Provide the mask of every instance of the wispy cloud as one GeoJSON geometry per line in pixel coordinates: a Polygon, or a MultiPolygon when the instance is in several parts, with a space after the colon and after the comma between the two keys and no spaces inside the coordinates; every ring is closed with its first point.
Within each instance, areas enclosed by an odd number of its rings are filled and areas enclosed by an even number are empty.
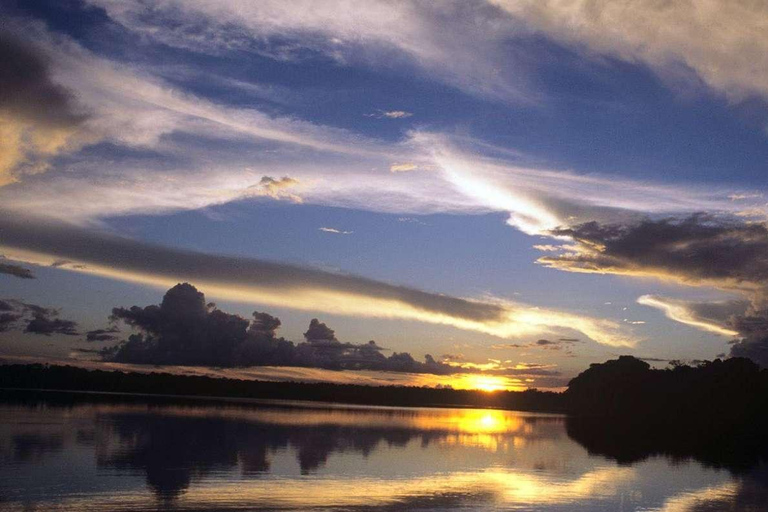
{"type": "Polygon", "coordinates": [[[717,334],[732,337],[739,333],[728,326],[729,320],[735,315],[744,315],[749,307],[749,301],[741,300],[713,301],[688,301],[651,295],[645,295],[638,298],[637,303],[661,310],[669,319],[703,330],[717,334]]]}
{"type": "Polygon", "coordinates": [[[401,119],[411,117],[413,116],[413,113],[401,110],[397,110],[385,111],[380,110],[375,113],[367,114],[366,113],[366,117],[371,117],[379,119],[401,119]]]}
{"type": "Polygon", "coordinates": [[[396,173],[399,172],[408,172],[413,171],[418,169],[417,165],[413,163],[401,163],[399,164],[392,164],[390,167],[390,172],[396,173]]]}
{"type": "Polygon", "coordinates": [[[750,95],[768,96],[768,36],[764,28],[765,6],[759,2],[721,2],[717,1],[660,3],[653,0],[626,2],[599,0],[591,2],[562,2],[558,0],[490,0],[495,5],[549,37],[574,46],[578,50],[612,56],[631,62],[638,61],[648,65],[671,83],[683,81],[687,88],[696,81],[685,76],[691,72],[708,86],[734,99],[740,99],[750,95]]]}
{"type": "Polygon", "coordinates": [[[352,234],[355,232],[351,231],[346,231],[328,227],[321,227],[317,229],[323,232],[335,234],[346,235],[352,234]]]}
{"type": "Polygon", "coordinates": [[[529,101],[538,95],[527,81],[525,60],[506,50],[504,44],[508,39],[521,33],[520,27],[509,19],[500,18],[498,9],[483,2],[465,2],[454,0],[434,3],[370,1],[353,9],[343,0],[318,2],[301,0],[287,3],[277,0],[216,2],[209,0],[192,0],[161,2],[90,0],[92,4],[102,7],[113,20],[145,37],[170,45],[207,53],[217,53],[234,49],[252,51],[280,60],[290,60],[307,50],[329,56],[341,64],[355,63],[368,66],[405,68],[474,94],[506,101],[529,101]],[[152,9],[153,16],[146,16],[148,6],[152,9]]]}

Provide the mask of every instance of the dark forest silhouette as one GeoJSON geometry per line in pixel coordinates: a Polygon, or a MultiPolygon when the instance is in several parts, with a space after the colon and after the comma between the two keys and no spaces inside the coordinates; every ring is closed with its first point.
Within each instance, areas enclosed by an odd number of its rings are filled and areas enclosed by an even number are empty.
{"type": "Polygon", "coordinates": [[[572,380],[563,396],[569,415],[567,422],[567,434],[595,453],[626,463],[636,462],[652,455],[663,454],[681,458],[693,457],[702,462],[735,470],[752,467],[760,461],[768,459],[768,440],[765,435],[768,428],[768,371],[748,359],[738,358],[702,362],[695,366],[676,364],[665,370],[652,369],[646,362],[624,355],[618,359],[595,365],[572,380]]]}
{"type": "Polygon", "coordinates": [[[69,366],[32,364],[0,366],[0,388],[50,389],[80,391],[180,395],[203,397],[217,397],[317,401],[372,405],[411,406],[430,406],[491,407],[515,410],[542,411],[554,412],[563,410],[561,394],[531,390],[521,392],[499,391],[492,393],[476,390],[406,386],[375,386],[348,384],[293,382],[276,382],[175,375],[167,373],[127,373],[115,371],[90,370],[69,366]]]}
{"type": "Polygon", "coordinates": [[[0,401],[37,399],[54,400],[62,406],[81,400],[112,402],[148,399],[127,395],[90,395],[86,398],[75,394],[57,393],[55,400],[49,393],[8,391],[13,388],[108,392],[158,395],[151,400],[170,402],[230,399],[267,399],[319,401],[356,404],[402,406],[486,407],[516,410],[568,413],[566,424],[568,435],[594,453],[625,463],[632,463],[653,455],[667,455],[677,458],[694,458],[705,463],[738,471],[768,459],[768,442],[764,434],[768,426],[768,370],[762,370],[750,360],[741,358],[703,362],[695,366],[673,364],[667,369],[652,369],[648,363],[630,356],[594,365],[570,381],[567,391],[559,393],[530,390],[522,392],[502,391],[492,392],[404,386],[371,386],[343,384],[251,381],[158,373],[128,373],[48,365],[7,365],[0,368],[0,401]]]}

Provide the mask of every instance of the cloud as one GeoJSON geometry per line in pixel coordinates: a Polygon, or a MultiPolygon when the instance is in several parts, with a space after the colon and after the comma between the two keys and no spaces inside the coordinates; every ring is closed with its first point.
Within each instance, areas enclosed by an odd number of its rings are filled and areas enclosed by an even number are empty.
{"type": "Polygon", "coordinates": [[[406,172],[410,172],[418,169],[417,165],[413,163],[402,163],[400,164],[392,164],[389,169],[391,173],[406,172]]]}
{"type": "Polygon", "coordinates": [[[383,111],[380,110],[376,113],[370,114],[366,114],[366,117],[373,117],[379,119],[385,118],[388,119],[400,119],[407,118],[413,116],[413,113],[401,110],[383,111]]]}
{"type": "Polygon", "coordinates": [[[303,203],[302,198],[296,194],[290,192],[290,190],[298,186],[300,181],[286,176],[277,180],[268,176],[264,176],[257,185],[250,187],[253,191],[253,195],[270,197],[277,200],[286,198],[295,203],[303,203]]]}
{"type": "Polygon", "coordinates": [[[34,279],[35,277],[31,270],[27,268],[18,265],[7,263],[0,262],[0,274],[6,274],[25,279],[34,279]]]}
{"type": "MultiPolygon", "coordinates": [[[[86,225],[114,215],[151,214],[202,208],[255,196],[410,215],[443,212],[473,214],[497,211],[509,212],[509,224],[531,234],[591,220],[610,222],[636,219],[647,213],[691,212],[698,209],[766,213],[755,196],[736,203],[727,197],[744,191],[657,185],[521,165],[519,154],[465,138],[416,130],[399,143],[368,139],[354,133],[293,118],[204,98],[160,77],[155,68],[101,58],[65,36],[52,34],[38,25],[28,25],[25,33],[50,68],[48,74],[63,91],[77,91],[77,101],[65,103],[78,121],[81,110],[88,113],[76,127],[78,145],[104,140],[131,151],[115,160],[97,152],[69,154],[65,173],[27,174],[9,190],[0,189],[0,200],[7,209],[60,216],[86,225]],[[436,172],[408,174],[408,179],[397,179],[387,171],[402,165],[436,172]],[[392,154],[404,159],[392,165],[392,154]]],[[[430,69],[447,70],[459,59],[460,80],[477,80],[477,86],[507,97],[519,88],[514,79],[522,69],[517,67],[499,75],[497,63],[504,62],[508,41],[521,33],[520,23],[483,3],[445,2],[441,6],[404,2],[395,6],[375,2],[352,14],[337,2],[310,3],[299,13],[279,2],[235,3],[222,6],[200,0],[189,2],[115,2],[93,1],[104,7],[109,17],[149,39],[160,38],[169,44],[216,53],[237,49],[242,42],[250,52],[292,41],[285,49],[311,48],[339,59],[356,58],[378,65],[394,48],[430,69]],[[389,50],[361,58],[360,47],[383,47],[389,50]],[[155,30],[169,20],[176,29],[155,30]],[[356,23],[340,23],[353,15],[356,23]],[[153,5],[152,16],[146,16],[148,5],[153,5]],[[467,73],[477,68],[487,75],[467,73]]]]}
{"type": "Polygon", "coordinates": [[[750,302],[746,300],[704,301],[700,302],[675,299],[651,295],[643,295],[636,301],[640,304],[660,309],[668,318],[702,330],[726,336],[735,336],[739,333],[728,326],[730,321],[734,316],[744,315],[750,306],[750,302]]]}
{"type": "Polygon", "coordinates": [[[535,342],[525,343],[515,343],[495,344],[491,345],[491,348],[499,350],[529,348],[539,348],[545,350],[552,350],[557,351],[564,350],[565,353],[570,355],[573,354],[573,345],[580,342],[581,340],[574,338],[558,338],[554,340],[543,338],[539,338],[535,342]]]}
{"type": "Polygon", "coordinates": [[[0,76],[0,186],[17,181],[20,172],[40,172],[46,169],[37,158],[56,154],[69,144],[73,135],[87,118],[81,107],[77,106],[73,96],[65,87],[55,82],[50,69],[50,63],[45,54],[16,34],[17,28],[10,21],[0,36],[0,59],[3,63],[4,72],[0,76]]]}
{"type": "Polygon", "coordinates": [[[58,313],[49,311],[48,313],[42,313],[36,312],[32,314],[33,317],[27,324],[24,332],[49,336],[52,334],[62,334],[72,336],[79,335],[77,323],[73,321],[58,318],[54,318],[58,313]]]}
{"type": "Polygon", "coordinates": [[[49,336],[53,334],[60,334],[74,336],[79,334],[77,322],[59,318],[59,310],[10,299],[6,300],[0,300],[0,331],[19,330],[24,326],[23,332],[28,333],[49,336]]]}
{"type": "Polygon", "coordinates": [[[86,332],[86,341],[93,342],[114,341],[118,339],[117,333],[121,331],[116,327],[111,327],[106,329],[99,329],[93,330],[86,332]]]}
{"type": "MultiPolygon", "coordinates": [[[[613,177],[526,166],[510,161],[505,151],[471,139],[452,137],[445,134],[413,131],[409,144],[430,156],[430,165],[437,169],[436,174],[475,203],[477,208],[483,207],[488,211],[509,212],[508,224],[530,235],[557,236],[556,229],[590,222],[611,223],[637,223],[649,215],[687,215],[698,211],[739,212],[751,207],[754,216],[765,218],[765,206],[755,202],[744,205],[737,205],[727,197],[732,191],[692,186],[682,187],[646,183],[613,177]]],[[[540,248],[553,249],[557,247],[550,244],[540,248]]]]}
{"type": "Polygon", "coordinates": [[[651,277],[696,286],[711,286],[743,295],[746,299],[721,301],[695,302],[648,295],[639,298],[638,303],[662,310],[668,318],[709,332],[737,338],[731,347],[730,356],[748,357],[764,367],[768,367],[768,270],[768,227],[762,222],[746,222],[730,217],[698,214],[680,218],[646,219],[638,223],[605,225],[594,222],[553,230],[552,235],[572,238],[575,244],[561,254],[539,258],[540,262],[550,267],[568,271],[651,277]]]}
{"type": "Polygon", "coordinates": [[[574,272],[614,274],[653,277],[694,285],[710,285],[729,290],[756,291],[764,285],[768,276],[768,228],[762,223],[741,221],[726,217],[700,214],[684,217],[670,217],[659,219],[646,219],[636,223],[624,224],[604,224],[590,222],[571,227],[554,229],[549,232],[554,236],[571,238],[576,243],[560,254],[542,257],[538,261],[548,267],[574,272]]]}
{"type": "Polygon", "coordinates": [[[6,255],[18,260],[38,262],[47,265],[52,261],[64,259],[86,266],[81,271],[113,278],[161,286],[170,286],[179,281],[192,281],[204,286],[212,293],[222,298],[298,309],[367,317],[400,318],[447,325],[505,337],[516,337],[524,334],[576,330],[600,343],[617,346],[630,346],[635,341],[614,322],[498,300],[469,300],[385,283],[365,278],[249,258],[221,256],[163,247],[131,240],[49,220],[13,215],[0,215],[0,246],[6,255]]]}
{"type": "Polygon", "coordinates": [[[325,227],[321,227],[317,230],[328,233],[346,235],[352,234],[355,232],[351,231],[344,231],[334,228],[325,227]]]}
{"type": "Polygon", "coordinates": [[[738,332],[739,338],[732,343],[730,353],[731,357],[746,357],[751,359],[763,367],[768,368],[768,308],[752,307],[746,314],[733,317],[730,322],[731,327],[738,332]]]}
{"type": "Polygon", "coordinates": [[[719,1],[685,2],[660,2],[653,0],[626,2],[599,0],[587,2],[564,2],[557,0],[490,0],[496,5],[545,35],[572,46],[586,54],[606,55],[627,61],[647,64],[669,82],[682,81],[689,88],[697,81],[685,76],[693,74],[710,87],[733,99],[740,99],[750,95],[768,96],[768,38],[764,25],[765,6],[760,2],[723,2],[719,1]]]}
{"type": "Polygon", "coordinates": [[[104,360],[121,363],[163,365],[209,366],[218,367],[279,366],[318,368],[334,370],[358,370],[419,373],[442,375],[481,371],[497,375],[530,375],[553,376],[560,375],[550,367],[522,363],[509,367],[496,363],[484,365],[462,362],[439,362],[427,354],[423,362],[415,360],[408,352],[395,352],[387,357],[382,354],[383,349],[373,341],[361,344],[345,343],[338,340],[333,330],[317,319],[312,319],[304,337],[306,341],[296,344],[276,335],[281,323],[279,319],[263,312],[254,312],[252,321],[222,311],[206,301],[204,295],[191,285],[186,283],[175,286],[166,292],[160,305],[123,307],[114,308],[110,319],[115,322],[122,321],[138,331],[121,344],[102,350],[104,360]]]}
{"type": "Polygon", "coordinates": [[[4,332],[10,330],[16,323],[21,317],[17,314],[9,313],[2,313],[0,316],[0,332],[4,332]]]}
{"type": "Polygon", "coordinates": [[[433,80],[448,84],[472,94],[504,101],[529,102],[538,95],[527,80],[528,61],[508,50],[507,41],[523,32],[517,23],[500,18],[498,9],[483,2],[463,2],[458,0],[430,3],[405,1],[394,3],[377,0],[352,8],[343,0],[318,2],[300,0],[289,5],[279,0],[236,0],[222,4],[208,0],[137,1],[90,0],[91,4],[102,7],[110,18],[145,38],[173,46],[205,53],[220,54],[235,50],[254,52],[281,61],[303,59],[313,55],[329,57],[342,65],[354,64],[377,68],[395,69],[410,73],[415,70],[433,80]]]}

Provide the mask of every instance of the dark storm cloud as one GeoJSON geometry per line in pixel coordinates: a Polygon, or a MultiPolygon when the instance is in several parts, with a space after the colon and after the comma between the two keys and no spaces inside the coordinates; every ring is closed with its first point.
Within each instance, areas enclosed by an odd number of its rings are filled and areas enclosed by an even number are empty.
{"type": "Polygon", "coordinates": [[[702,214],[696,214],[684,218],[648,219],[638,223],[623,225],[602,225],[595,222],[554,230],[552,235],[572,237],[577,245],[576,249],[540,259],[546,265],[563,270],[645,275],[678,280],[694,284],[710,284],[724,289],[745,292],[750,300],[739,300],[704,302],[692,302],[648,296],[659,307],[667,309],[668,316],[682,322],[712,330],[711,326],[724,328],[737,332],[737,339],[731,344],[730,355],[736,357],[748,357],[762,366],[768,367],[768,309],[766,305],[768,286],[768,228],[764,223],[748,222],[702,214]]]}
{"type": "Polygon", "coordinates": [[[3,247],[36,252],[56,259],[73,260],[81,263],[167,279],[215,283],[219,286],[236,288],[248,286],[284,294],[307,289],[328,291],[403,303],[422,311],[475,322],[502,321],[506,310],[500,305],[472,301],[385,283],[365,278],[255,259],[220,256],[158,246],[102,233],[88,231],[75,226],[0,212],[0,243],[3,247]]]}
{"type": "Polygon", "coordinates": [[[24,325],[24,332],[34,334],[49,336],[53,334],[78,335],[76,322],[59,318],[58,310],[15,300],[0,300],[0,331],[19,330],[24,325]]]}
{"type": "Polygon", "coordinates": [[[424,363],[416,361],[407,353],[384,356],[380,347],[373,341],[363,344],[343,343],[337,340],[334,331],[317,319],[313,319],[305,335],[306,342],[296,344],[276,335],[281,321],[266,313],[254,312],[252,321],[219,310],[212,304],[206,304],[204,295],[193,286],[185,283],[171,288],[165,295],[161,304],[144,307],[114,308],[111,321],[123,321],[139,332],[130,336],[126,342],[104,352],[105,359],[127,363],[230,367],[241,366],[297,366],[339,370],[347,369],[383,370],[422,373],[456,373],[452,367],[436,362],[429,355],[424,363]]]}
{"type": "Polygon", "coordinates": [[[739,332],[739,338],[732,343],[729,354],[733,357],[747,357],[762,366],[768,368],[768,309],[758,310],[754,309],[744,315],[740,316],[734,316],[731,320],[730,324],[733,329],[739,332]]]}
{"type": "Polygon", "coordinates": [[[324,323],[320,322],[316,319],[313,318],[308,329],[304,334],[305,339],[309,342],[319,342],[330,341],[328,342],[336,341],[335,332],[324,323]]]}
{"type": "Polygon", "coordinates": [[[656,362],[662,363],[667,363],[671,360],[668,359],[652,357],[640,357],[639,359],[643,361],[651,363],[656,362]]]}
{"type": "Polygon", "coordinates": [[[21,315],[17,313],[0,313],[0,332],[8,331],[15,327],[17,322],[21,319],[21,315]]]}
{"type": "Polygon", "coordinates": [[[538,262],[563,270],[608,273],[629,273],[679,279],[690,282],[709,281],[728,288],[762,287],[768,279],[768,229],[763,223],[750,223],[702,214],[697,214],[683,218],[649,219],[633,224],[601,224],[594,222],[553,230],[551,235],[572,237],[578,249],[540,258],[538,262]]]}
{"type": "MultiPolygon", "coordinates": [[[[360,344],[340,342],[332,329],[317,319],[312,319],[305,335],[306,342],[295,343],[278,336],[277,331],[281,325],[280,319],[263,312],[254,312],[250,321],[237,315],[225,313],[211,304],[206,304],[204,295],[191,285],[184,282],[168,290],[160,305],[122,307],[114,308],[110,320],[124,322],[137,330],[127,340],[101,352],[105,360],[124,363],[227,367],[266,366],[288,366],[343,370],[370,370],[444,375],[474,371],[440,362],[427,354],[423,362],[415,360],[408,352],[396,353],[386,356],[382,353],[384,349],[373,340],[360,344]]],[[[501,370],[495,373],[506,374],[558,375],[551,370],[537,367],[501,370]]]]}
{"type": "Polygon", "coordinates": [[[25,279],[34,279],[35,277],[31,270],[21,266],[13,264],[0,262],[0,274],[6,274],[25,279]]]}
{"type": "Polygon", "coordinates": [[[24,332],[49,336],[52,334],[61,334],[73,336],[78,335],[77,327],[77,323],[73,321],[56,318],[56,313],[43,314],[39,313],[33,313],[33,317],[27,324],[24,332]]]}
{"type": "Polygon", "coordinates": [[[16,116],[52,127],[70,127],[80,123],[86,118],[77,109],[72,96],[67,90],[54,82],[51,77],[49,61],[43,54],[10,30],[0,31],[0,61],[4,70],[0,75],[0,109],[16,116]]]}
{"type": "Polygon", "coordinates": [[[86,340],[90,342],[115,341],[119,337],[115,334],[121,332],[116,327],[112,327],[107,329],[98,329],[86,332],[86,340]]]}

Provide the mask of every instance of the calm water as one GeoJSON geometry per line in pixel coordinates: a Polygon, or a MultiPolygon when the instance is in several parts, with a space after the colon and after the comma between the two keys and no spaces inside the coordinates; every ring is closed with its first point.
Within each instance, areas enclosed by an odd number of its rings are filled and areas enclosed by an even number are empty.
{"type": "Polygon", "coordinates": [[[768,471],[763,467],[744,468],[739,473],[707,467],[693,460],[672,460],[661,455],[623,466],[603,456],[590,456],[587,450],[568,436],[563,416],[480,410],[411,409],[267,403],[245,405],[198,403],[90,403],[81,398],[76,403],[0,403],[0,510],[327,510],[424,510],[626,511],[643,510],[679,511],[768,510],[768,471]]]}

